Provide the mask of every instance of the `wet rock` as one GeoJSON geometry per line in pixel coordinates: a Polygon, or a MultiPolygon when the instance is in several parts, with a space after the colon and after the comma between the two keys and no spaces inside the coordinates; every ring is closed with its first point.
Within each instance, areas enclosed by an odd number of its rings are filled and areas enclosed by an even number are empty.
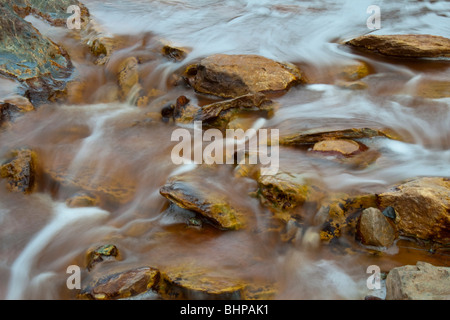
{"type": "Polygon", "coordinates": [[[173,112],[173,118],[176,122],[181,123],[192,123],[195,119],[200,109],[200,107],[196,105],[190,103],[189,98],[188,100],[185,96],[181,96],[177,98],[175,105],[171,105],[173,112]]]}
{"type": "Polygon", "coordinates": [[[103,276],[100,279],[94,280],[80,291],[78,298],[83,299],[106,300],[111,300],[127,298],[155,289],[160,277],[159,271],[150,267],[140,267],[142,268],[133,269],[126,271],[103,276]]]}
{"type": "Polygon", "coordinates": [[[28,99],[20,96],[13,97],[0,101],[0,126],[11,121],[14,121],[16,117],[17,117],[24,113],[29,112],[34,110],[34,107],[28,99]]]}
{"type": "Polygon", "coordinates": [[[201,60],[195,69],[190,68],[189,74],[197,73],[190,79],[190,83],[195,90],[202,93],[215,95],[226,98],[235,98],[249,93],[264,92],[281,92],[286,90],[295,84],[301,82],[302,78],[299,70],[295,67],[290,65],[284,64],[256,55],[233,55],[217,54],[201,60]]]}
{"type": "Polygon", "coordinates": [[[335,153],[347,156],[353,155],[362,149],[362,146],[358,143],[352,140],[337,139],[333,140],[324,140],[316,143],[312,150],[318,152],[328,153],[335,154],[335,153]]]}
{"type": "Polygon", "coordinates": [[[426,98],[437,99],[446,98],[450,97],[450,81],[426,79],[418,84],[413,94],[413,95],[426,98]]]}
{"type": "Polygon", "coordinates": [[[235,208],[231,203],[231,199],[225,196],[215,188],[213,182],[204,180],[194,174],[188,174],[176,176],[170,179],[160,190],[160,194],[178,206],[182,208],[196,212],[200,214],[209,222],[221,229],[230,230],[237,230],[243,228],[247,222],[245,211],[239,208],[235,208]]]}
{"type": "Polygon", "coordinates": [[[389,206],[390,207],[388,207],[384,210],[383,210],[382,214],[387,217],[394,220],[396,219],[396,213],[394,208],[389,206]]]}
{"type": "Polygon", "coordinates": [[[111,244],[106,244],[108,245],[104,245],[92,250],[89,250],[86,256],[87,257],[86,259],[87,263],[86,264],[89,271],[96,265],[101,262],[106,261],[116,260],[119,254],[119,251],[116,246],[111,244]]]}
{"type": "Polygon", "coordinates": [[[164,44],[161,50],[162,55],[171,60],[175,62],[179,62],[185,59],[189,51],[188,49],[174,46],[170,44],[164,44]]]}
{"type": "MultiPolygon", "coordinates": [[[[335,83],[341,86],[348,88],[352,86],[352,83],[356,87],[360,84],[364,84],[363,82],[357,81],[367,76],[371,73],[369,65],[364,61],[354,61],[343,63],[337,63],[329,65],[326,65],[318,69],[313,69],[309,66],[306,65],[302,67],[304,69],[306,78],[308,83],[327,83],[331,84],[335,83]]],[[[359,88],[352,88],[355,89],[361,89],[359,88]]]]}
{"type": "Polygon", "coordinates": [[[139,82],[138,62],[135,57],[129,57],[122,61],[119,66],[118,80],[121,96],[122,101],[124,101],[132,95],[138,94],[142,89],[142,88],[139,82]]]}
{"type": "Polygon", "coordinates": [[[66,200],[66,204],[67,206],[72,208],[83,207],[92,207],[97,206],[100,204],[100,200],[98,196],[92,193],[82,191],[75,194],[66,200]]]}
{"type": "Polygon", "coordinates": [[[339,194],[330,195],[329,198],[324,200],[321,207],[316,214],[316,223],[321,226],[320,236],[321,240],[327,242],[333,239],[338,238],[345,234],[352,238],[356,237],[357,224],[359,216],[366,208],[375,207],[377,206],[376,195],[372,194],[355,195],[339,194]]]}
{"type": "Polygon", "coordinates": [[[298,146],[318,143],[324,140],[340,140],[344,139],[351,140],[356,139],[369,138],[379,136],[387,136],[382,129],[362,128],[356,128],[336,130],[330,130],[327,128],[315,128],[296,133],[284,135],[280,137],[280,144],[287,145],[298,145],[298,146]]]}
{"type": "Polygon", "coordinates": [[[450,300],[450,267],[437,267],[425,262],[417,262],[416,266],[408,265],[392,269],[388,274],[386,281],[386,300],[450,300]]]}
{"type": "Polygon", "coordinates": [[[416,34],[410,34],[408,35],[365,35],[346,42],[347,45],[358,48],[378,53],[386,56],[420,58],[429,58],[450,57],[450,39],[439,36],[416,34]]]}
{"type": "Polygon", "coordinates": [[[358,234],[360,239],[363,244],[372,246],[383,247],[390,247],[394,242],[396,238],[396,230],[394,225],[389,222],[388,218],[385,217],[379,209],[371,207],[373,208],[368,208],[363,211],[360,217],[358,225],[358,234]]]}
{"type": "Polygon", "coordinates": [[[254,94],[248,94],[232,99],[218,102],[203,106],[198,112],[195,119],[203,122],[207,126],[219,128],[225,128],[228,123],[234,118],[244,112],[253,112],[257,111],[265,113],[266,116],[273,111],[274,104],[271,100],[267,99],[265,95],[261,93],[254,94]]]}
{"type": "Polygon", "coordinates": [[[75,5],[79,7],[80,11],[80,21],[83,28],[89,19],[89,13],[87,9],[83,4],[76,0],[50,0],[44,1],[22,0],[12,0],[7,2],[13,7],[15,11],[23,17],[30,14],[43,18],[54,26],[66,26],[67,20],[72,14],[71,12],[67,12],[69,6],[75,5]]]}
{"type": "Polygon", "coordinates": [[[210,270],[200,268],[183,266],[181,267],[176,267],[161,271],[161,280],[159,285],[158,292],[163,299],[174,299],[183,300],[187,299],[200,300],[212,300],[216,299],[225,300],[248,300],[271,299],[275,295],[276,291],[273,285],[265,283],[251,283],[238,279],[216,275],[210,270]]]}
{"type": "Polygon", "coordinates": [[[34,189],[36,185],[36,175],[37,157],[34,151],[27,149],[18,150],[12,151],[10,160],[9,160],[0,167],[0,177],[7,180],[7,187],[9,191],[16,192],[31,193],[34,189]]]}
{"type": "Polygon", "coordinates": [[[0,73],[26,83],[29,89],[28,94],[33,99],[37,101],[50,99],[55,96],[55,92],[63,92],[65,84],[64,80],[70,76],[72,69],[72,65],[68,54],[60,47],[47,38],[41,35],[31,24],[27,22],[14,11],[9,4],[3,3],[0,6],[2,13],[0,17],[0,25],[2,29],[2,36],[0,40],[0,73]]]}
{"type": "Polygon", "coordinates": [[[306,203],[312,204],[319,203],[324,196],[324,194],[322,190],[313,179],[304,174],[296,174],[279,171],[276,175],[262,175],[258,177],[258,194],[262,204],[266,206],[274,212],[276,217],[286,222],[291,218],[294,209],[306,203]]]}
{"type": "Polygon", "coordinates": [[[394,187],[389,191],[378,195],[379,207],[383,210],[388,207],[392,207],[396,213],[396,217],[395,221],[398,229],[401,234],[415,237],[427,240],[432,240],[443,243],[450,243],[450,181],[448,178],[430,177],[426,177],[410,181],[394,187]]]}
{"type": "Polygon", "coordinates": [[[101,172],[95,165],[95,163],[88,163],[80,167],[76,173],[70,171],[70,164],[72,159],[67,157],[60,157],[52,162],[48,161],[43,163],[43,170],[50,183],[71,190],[81,190],[90,194],[94,194],[99,197],[102,206],[106,204],[123,204],[131,201],[135,193],[136,187],[135,183],[128,177],[126,172],[116,172],[113,174],[110,172],[101,172]]]}

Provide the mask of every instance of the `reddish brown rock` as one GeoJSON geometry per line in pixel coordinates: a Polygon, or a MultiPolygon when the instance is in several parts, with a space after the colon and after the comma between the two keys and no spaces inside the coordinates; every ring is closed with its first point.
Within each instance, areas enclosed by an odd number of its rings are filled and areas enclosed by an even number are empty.
{"type": "Polygon", "coordinates": [[[353,47],[354,47],[374,52],[387,56],[400,57],[425,58],[450,57],[450,39],[438,36],[417,34],[409,34],[407,35],[365,35],[351,40],[345,43],[353,47]]]}
{"type": "Polygon", "coordinates": [[[396,215],[396,224],[401,234],[428,240],[432,240],[444,243],[450,243],[450,182],[449,178],[430,177],[413,180],[408,182],[394,187],[388,192],[378,195],[378,200],[380,205],[380,209],[391,207],[395,209],[396,215]]]}
{"type": "Polygon", "coordinates": [[[386,281],[386,300],[450,300],[450,268],[446,267],[439,267],[423,262],[417,262],[416,266],[408,265],[392,269],[388,274],[386,281]]]}
{"type": "Polygon", "coordinates": [[[11,159],[0,167],[0,177],[7,180],[7,188],[12,192],[17,192],[30,193],[34,190],[36,183],[36,160],[37,158],[36,153],[28,149],[14,150],[12,153],[11,159]]]}
{"type": "Polygon", "coordinates": [[[385,247],[390,247],[396,239],[396,230],[394,225],[383,214],[379,209],[375,208],[368,208],[363,211],[359,220],[358,227],[358,233],[362,243],[368,245],[372,246],[385,247]]]}

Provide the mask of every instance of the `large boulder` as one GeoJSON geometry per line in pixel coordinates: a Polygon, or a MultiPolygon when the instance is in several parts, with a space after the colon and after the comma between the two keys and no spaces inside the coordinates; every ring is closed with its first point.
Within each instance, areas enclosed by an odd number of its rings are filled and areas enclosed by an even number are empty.
{"type": "Polygon", "coordinates": [[[346,42],[347,45],[357,48],[366,50],[387,56],[400,57],[423,58],[427,58],[450,57],[450,39],[439,36],[428,35],[424,34],[410,34],[408,35],[365,35],[346,42]]]}
{"type": "Polygon", "coordinates": [[[237,55],[215,54],[204,59],[194,68],[190,68],[188,73],[196,75],[190,78],[190,83],[195,90],[202,93],[215,95],[226,98],[232,98],[244,95],[249,93],[264,92],[281,92],[287,90],[293,85],[302,81],[302,77],[300,71],[294,66],[280,63],[264,57],[256,55],[237,55]]]}
{"type": "Polygon", "coordinates": [[[386,300],[450,300],[450,267],[436,267],[428,263],[422,262],[417,262],[416,266],[408,265],[392,269],[388,274],[386,281],[386,300]]]}
{"type": "Polygon", "coordinates": [[[226,195],[219,189],[214,181],[209,179],[212,174],[209,170],[195,170],[195,171],[172,177],[160,190],[160,194],[181,208],[193,211],[201,215],[204,219],[220,229],[227,230],[237,230],[247,226],[247,218],[246,210],[235,205],[233,199],[226,195]]]}
{"type": "Polygon", "coordinates": [[[426,177],[410,181],[394,187],[389,191],[378,195],[378,200],[380,209],[384,209],[388,207],[394,208],[396,213],[396,225],[401,234],[415,237],[427,240],[432,240],[443,243],[450,243],[450,181],[448,178],[430,177],[426,177]]]}
{"type": "Polygon", "coordinates": [[[2,13],[0,16],[0,25],[2,36],[0,39],[0,74],[13,78],[26,83],[29,88],[30,96],[37,100],[45,100],[54,96],[55,92],[64,90],[64,79],[68,78],[72,71],[72,64],[68,55],[65,50],[46,37],[41,35],[38,30],[20,16],[11,8],[9,4],[1,3],[0,6],[2,13]]]}
{"type": "Polygon", "coordinates": [[[362,243],[366,245],[381,247],[389,247],[393,244],[395,240],[397,235],[395,226],[388,219],[379,209],[375,208],[368,208],[363,211],[359,220],[358,227],[358,233],[362,243]]]}

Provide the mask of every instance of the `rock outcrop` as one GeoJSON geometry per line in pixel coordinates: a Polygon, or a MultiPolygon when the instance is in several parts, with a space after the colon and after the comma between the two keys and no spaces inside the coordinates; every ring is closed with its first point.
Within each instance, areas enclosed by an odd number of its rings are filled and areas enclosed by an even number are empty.
{"type": "Polygon", "coordinates": [[[215,54],[204,59],[196,66],[190,69],[188,74],[196,74],[190,78],[190,83],[195,90],[202,93],[214,95],[226,98],[235,98],[249,93],[264,92],[280,92],[285,91],[293,85],[302,82],[302,77],[300,71],[294,66],[280,63],[264,57],[255,55],[235,55],[215,54]]]}

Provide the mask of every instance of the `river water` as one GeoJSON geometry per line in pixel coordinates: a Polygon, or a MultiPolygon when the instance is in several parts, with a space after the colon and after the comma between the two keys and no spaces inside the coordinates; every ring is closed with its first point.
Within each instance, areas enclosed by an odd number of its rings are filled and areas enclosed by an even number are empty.
{"type": "MultiPolygon", "coordinates": [[[[239,54],[255,54],[305,67],[318,83],[294,87],[285,95],[273,98],[280,106],[272,118],[258,121],[263,128],[295,128],[335,126],[338,122],[352,128],[366,123],[395,130],[404,140],[373,139],[364,142],[382,153],[376,163],[364,169],[354,169],[317,161],[305,155],[304,150],[280,148],[280,166],[287,171],[307,173],[319,177],[330,191],[378,192],[405,179],[420,176],[450,177],[450,98],[426,98],[419,95],[420,84],[436,80],[450,81],[450,62],[446,60],[420,62],[385,59],[351,51],[339,43],[363,34],[398,34],[421,33],[450,37],[450,3],[446,1],[260,1],[253,0],[213,1],[92,0],[85,3],[94,19],[110,34],[123,37],[126,45],[107,66],[95,66],[88,50],[66,28],[54,28],[33,17],[26,18],[44,34],[67,48],[76,68],[82,94],[71,94],[66,104],[43,105],[35,112],[24,115],[8,130],[0,133],[0,154],[3,158],[10,149],[26,146],[35,149],[43,166],[49,168],[64,168],[66,177],[99,188],[110,186],[121,195],[121,202],[90,208],[67,208],[65,200],[78,190],[55,184],[44,173],[38,191],[30,195],[12,194],[0,187],[0,299],[75,299],[76,291],[66,288],[67,266],[74,265],[84,266],[87,249],[113,242],[121,251],[121,260],[115,264],[123,267],[166,266],[191,263],[212,269],[219,275],[248,279],[255,277],[276,282],[280,288],[277,299],[360,299],[371,293],[366,286],[367,266],[375,264],[384,270],[422,260],[439,265],[450,265],[449,254],[432,254],[408,240],[401,240],[392,248],[378,255],[333,253],[324,245],[311,244],[305,235],[293,244],[284,244],[265,234],[247,230],[225,233],[205,224],[203,228],[187,227],[184,214],[167,210],[168,204],[158,191],[168,178],[179,170],[190,170],[194,166],[181,168],[172,163],[170,153],[174,143],[169,139],[176,125],[154,120],[151,115],[160,112],[162,106],[183,94],[196,103],[205,102],[189,88],[171,85],[171,75],[187,65],[214,53],[239,54]],[[112,82],[114,71],[121,59],[138,55],[147,59],[139,73],[144,89],[160,92],[145,108],[139,108],[115,99],[112,82]],[[327,69],[361,60],[370,65],[371,74],[364,79],[368,86],[367,90],[348,90],[338,87],[328,76],[327,69]],[[154,39],[164,39],[191,50],[184,61],[176,62],[153,57],[154,39]],[[366,26],[369,5],[378,5],[381,9],[381,29],[373,31],[366,26]]],[[[222,191],[254,212],[259,227],[264,225],[267,211],[257,200],[246,195],[255,189],[255,182],[233,177],[225,166],[209,179],[222,191]]],[[[84,270],[81,277],[89,277],[84,270]]]]}

